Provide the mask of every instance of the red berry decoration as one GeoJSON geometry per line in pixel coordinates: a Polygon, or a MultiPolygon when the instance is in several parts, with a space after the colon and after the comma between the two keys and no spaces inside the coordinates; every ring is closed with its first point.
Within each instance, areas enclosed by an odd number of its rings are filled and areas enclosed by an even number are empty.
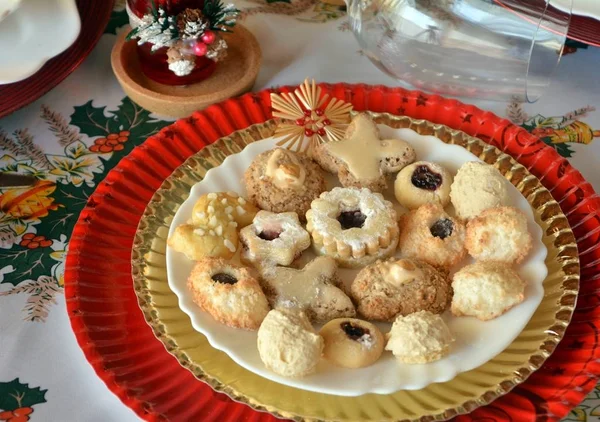
{"type": "Polygon", "coordinates": [[[307,117],[311,117],[312,112],[310,111],[312,110],[306,110],[305,109],[304,114],[307,117]]]}
{"type": "Polygon", "coordinates": [[[33,411],[34,410],[30,407],[23,407],[21,408],[15,409],[13,412],[15,416],[26,416],[32,413],[33,411]]]}
{"type": "Polygon", "coordinates": [[[203,56],[207,53],[208,49],[208,46],[205,44],[201,42],[196,42],[193,47],[193,51],[196,56],[203,56]]]}
{"type": "Polygon", "coordinates": [[[39,242],[36,242],[32,241],[27,244],[27,248],[31,249],[35,249],[39,247],[40,246],[39,242]]]}
{"type": "Polygon", "coordinates": [[[106,144],[106,143],[108,139],[106,138],[99,138],[94,141],[95,144],[100,146],[106,144]]]}
{"type": "Polygon", "coordinates": [[[117,134],[109,134],[107,137],[107,139],[116,139],[120,136],[117,134]]]}
{"type": "MultiPolygon", "coordinates": [[[[23,235],[22,239],[25,240],[30,240],[34,238],[35,236],[35,234],[31,233],[27,233],[23,235]]],[[[1,416],[1,412],[0,414],[1,416]]]]}
{"type": "Polygon", "coordinates": [[[206,44],[211,44],[215,41],[216,37],[215,33],[207,30],[208,31],[205,31],[201,38],[202,42],[206,44]]]}
{"type": "Polygon", "coordinates": [[[124,149],[124,145],[122,144],[117,144],[119,145],[115,145],[113,148],[114,151],[120,151],[124,149]]]}
{"type": "Polygon", "coordinates": [[[305,119],[298,119],[295,121],[296,125],[300,126],[304,126],[305,124],[305,119]]]}
{"type": "Polygon", "coordinates": [[[310,129],[306,129],[305,132],[305,136],[310,137],[314,135],[314,131],[310,129]]]}
{"type": "Polygon", "coordinates": [[[123,143],[127,141],[128,139],[128,137],[126,136],[121,136],[116,140],[120,143],[123,143]]]}
{"type": "Polygon", "coordinates": [[[106,145],[113,146],[113,147],[119,144],[119,143],[118,139],[111,139],[107,141],[106,145]]]}
{"type": "Polygon", "coordinates": [[[0,420],[7,420],[13,417],[14,415],[12,411],[2,411],[4,412],[0,412],[0,420]]]}
{"type": "Polygon", "coordinates": [[[93,145],[88,149],[92,152],[98,153],[99,151],[99,146],[97,145],[93,145]]]}
{"type": "Polygon", "coordinates": [[[130,133],[129,131],[120,131],[119,134],[120,137],[129,137],[130,133]]]}
{"type": "Polygon", "coordinates": [[[112,152],[113,148],[112,146],[107,145],[103,145],[99,147],[99,151],[103,153],[107,153],[112,152]]]}
{"type": "Polygon", "coordinates": [[[325,136],[326,135],[326,131],[322,128],[320,128],[317,133],[321,136],[325,136]]]}
{"type": "Polygon", "coordinates": [[[317,115],[318,116],[322,116],[324,112],[323,111],[323,110],[319,108],[320,109],[316,109],[315,112],[317,115]]]}
{"type": "Polygon", "coordinates": [[[331,124],[331,121],[329,119],[325,119],[323,122],[324,125],[327,126],[331,124]]]}

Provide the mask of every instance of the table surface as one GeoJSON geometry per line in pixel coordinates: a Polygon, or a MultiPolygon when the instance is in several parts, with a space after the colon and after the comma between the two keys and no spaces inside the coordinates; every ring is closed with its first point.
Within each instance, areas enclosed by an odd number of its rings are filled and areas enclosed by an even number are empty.
{"type": "MultiPolygon", "coordinates": [[[[88,364],[71,331],[64,300],[64,263],[70,235],[78,215],[95,187],[124,155],[122,150],[105,144],[105,137],[125,131],[123,142],[137,145],[171,121],[140,108],[125,96],[113,75],[110,64],[111,48],[127,19],[123,0],[118,1],[106,31],[93,53],[79,69],[55,89],[28,107],[0,120],[0,171],[8,169],[44,175],[51,187],[13,202],[0,216],[0,410],[19,400],[23,406],[32,408],[31,421],[133,421],[139,418],[110,392],[88,364]],[[25,221],[18,219],[24,207],[35,207],[40,218],[25,221]]],[[[398,83],[377,70],[361,52],[346,24],[346,16],[340,8],[313,0],[252,0],[235,2],[245,13],[244,23],[257,37],[263,50],[263,65],[254,89],[301,83],[306,76],[322,82],[348,82],[393,85],[398,83]]],[[[600,48],[578,49],[564,57],[554,83],[546,95],[537,104],[527,105],[475,101],[479,107],[488,109],[530,130],[542,124],[555,131],[545,140],[574,165],[596,189],[600,189],[600,174],[597,170],[600,144],[600,100],[600,48]]],[[[568,415],[567,421],[600,421],[600,387],[596,387],[582,404],[568,415]]]]}

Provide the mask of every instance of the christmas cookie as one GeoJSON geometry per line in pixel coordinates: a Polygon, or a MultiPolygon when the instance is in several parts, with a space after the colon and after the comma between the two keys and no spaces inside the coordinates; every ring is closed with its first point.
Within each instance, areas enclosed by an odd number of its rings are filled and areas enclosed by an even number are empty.
{"type": "Polygon", "coordinates": [[[225,259],[209,258],[198,261],[195,265],[187,281],[188,287],[192,294],[193,301],[216,320],[228,326],[253,330],[257,329],[269,311],[268,301],[263,293],[257,280],[248,269],[234,264],[225,259]]]}
{"type": "Polygon", "coordinates": [[[478,261],[494,261],[508,263],[520,263],[526,256],[532,248],[532,237],[528,231],[526,215],[521,210],[511,207],[499,207],[485,210],[478,216],[470,220],[467,224],[465,246],[470,255],[478,261]]]}
{"type": "Polygon", "coordinates": [[[332,191],[321,194],[319,198],[313,201],[310,209],[307,213],[307,229],[311,234],[315,251],[319,254],[334,257],[342,267],[358,268],[394,254],[398,241],[398,233],[397,216],[392,204],[384,199],[382,195],[366,189],[336,187],[332,191]]]}
{"type": "Polygon", "coordinates": [[[400,224],[401,228],[399,244],[399,248],[404,256],[419,259],[437,267],[450,267],[456,265],[466,256],[465,241],[465,227],[460,221],[448,215],[444,210],[441,204],[435,203],[428,203],[402,216],[400,224]]]}
{"type": "Polygon", "coordinates": [[[379,131],[376,124],[368,115],[363,113],[354,117],[347,130],[343,139],[339,141],[319,144],[313,151],[314,158],[323,168],[332,173],[337,174],[342,185],[346,187],[360,187],[367,188],[374,192],[382,192],[387,186],[387,175],[398,172],[404,167],[415,160],[415,151],[407,142],[397,139],[381,140],[379,131]]]}
{"type": "Polygon", "coordinates": [[[186,224],[176,227],[173,233],[168,239],[168,245],[176,251],[183,253],[191,260],[198,260],[209,257],[218,257],[227,259],[231,259],[234,255],[237,249],[238,243],[238,234],[235,227],[219,220],[214,226],[195,226],[191,224],[186,224]]]}
{"type": "Polygon", "coordinates": [[[323,350],[323,340],[315,331],[308,318],[303,312],[293,309],[274,309],[268,313],[258,331],[257,344],[260,358],[267,368],[282,376],[289,377],[301,377],[315,372],[323,350]]]}
{"type": "Polygon", "coordinates": [[[285,212],[296,212],[303,219],[306,212],[309,208],[311,201],[326,189],[324,174],[321,168],[311,159],[300,153],[296,153],[282,148],[276,148],[258,155],[246,171],[244,176],[244,180],[249,199],[262,209],[278,213],[285,212]]]}
{"type": "Polygon", "coordinates": [[[218,192],[216,193],[209,193],[200,197],[194,206],[192,214],[192,224],[198,226],[216,227],[219,225],[230,225],[238,228],[238,230],[252,223],[254,217],[259,210],[251,203],[234,192],[218,192]]]}
{"type": "Polygon", "coordinates": [[[357,307],[358,314],[365,319],[380,321],[392,321],[399,315],[406,315],[423,310],[438,314],[444,312],[450,305],[452,297],[452,292],[447,275],[422,261],[406,259],[379,261],[366,267],[360,271],[352,283],[350,289],[350,294],[357,307]]]}
{"type": "Polygon", "coordinates": [[[510,201],[506,179],[493,167],[487,164],[479,162],[467,162],[461,166],[457,173],[451,186],[450,195],[451,201],[459,218],[466,220],[476,217],[487,209],[502,206],[509,205],[510,201]]]}
{"type": "Polygon", "coordinates": [[[524,300],[525,283],[513,269],[507,264],[488,262],[478,262],[467,266],[454,274],[452,284],[454,295],[451,306],[452,313],[456,316],[473,316],[483,321],[496,318],[524,300]]]}
{"type": "Polygon", "coordinates": [[[259,211],[251,224],[240,231],[240,239],[243,247],[241,257],[243,261],[257,266],[266,265],[290,265],[306,249],[311,245],[310,236],[300,223],[298,216],[295,212],[287,212],[278,214],[266,211],[259,211]]]}
{"type": "Polygon", "coordinates": [[[319,332],[324,341],[324,349],[323,354],[326,359],[335,365],[347,368],[359,368],[369,366],[378,360],[382,353],[385,345],[385,340],[384,336],[376,326],[368,322],[350,318],[335,319],[325,324],[319,332]]]}
{"type": "Polygon", "coordinates": [[[355,316],[355,309],[349,297],[337,287],[337,266],[335,260],[329,257],[318,257],[310,262],[301,270],[283,267],[261,267],[262,287],[269,301],[273,308],[296,307],[304,311],[312,322],[323,323],[335,318],[355,316]]]}
{"type": "Polygon", "coordinates": [[[398,173],[395,183],[394,188],[395,197],[401,205],[411,210],[427,203],[438,203],[445,207],[449,203],[450,199],[450,187],[452,183],[452,177],[450,173],[439,164],[424,161],[420,161],[407,166],[398,173]]]}
{"type": "Polygon", "coordinates": [[[422,364],[437,361],[448,354],[452,343],[454,339],[448,327],[440,316],[426,311],[421,311],[407,316],[400,316],[394,321],[391,331],[387,335],[388,341],[385,349],[391,351],[398,360],[404,363],[411,364],[422,364]]]}

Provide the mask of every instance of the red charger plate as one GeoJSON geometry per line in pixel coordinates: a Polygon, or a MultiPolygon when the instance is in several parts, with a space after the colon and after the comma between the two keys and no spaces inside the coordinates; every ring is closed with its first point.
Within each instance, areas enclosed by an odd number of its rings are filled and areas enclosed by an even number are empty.
{"type": "Polygon", "coordinates": [[[41,97],[60,83],[78,67],[94,48],[103,33],[114,6],[114,0],[103,0],[99,1],[85,0],[76,0],[82,24],[80,34],[72,46],[64,52],[49,61],[34,75],[22,81],[5,85],[0,85],[0,117],[5,116],[27,105],[41,97]]]}
{"type": "MultiPolygon", "coordinates": [[[[81,213],[72,235],[66,262],[65,287],[68,314],[78,342],[97,374],[124,403],[146,420],[259,421],[275,421],[274,417],[233,401],[197,379],[174,358],[155,337],[138,306],[131,276],[131,249],[138,222],[148,202],[165,178],[187,158],[205,146],[235,131],[271,118],[269,90],[229,100],[176,122],[149,139],[121,161],[98,187],[81,213]]],[[[446,125],[482,139],[511,155],[538,177],[560,204],[571,225],[578,242],[581,264],[581,285],[578,305],[564,339],[542,368],[508,394],[468,415],[458,416],[457,421],[552,421],[561,419],[595,386],[600,373],[598,339],[600,323],[600,200],[589,183],[563,158],[537,138],[506,120],[472,106],[417,91],[366,85],[324,84],[322,88],[328,94],[352,103],[355,109],[402,114],[446,125]]]]}

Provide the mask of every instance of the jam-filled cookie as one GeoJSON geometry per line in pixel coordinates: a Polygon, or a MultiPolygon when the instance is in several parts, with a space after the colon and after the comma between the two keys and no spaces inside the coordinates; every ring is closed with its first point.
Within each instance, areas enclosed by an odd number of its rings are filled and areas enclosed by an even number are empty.
{"type": "Polygon", "coordinates": [[[394,187],[395,197],[401,205],[411,210],[419,207],[427,203],[438,203],[445,207],[449,203],[450,199],[450,189],[452,182],[452,176],[445,168],[438,164],[424,161],[418,161],[404,168],[397,175],[394,187]]]}
{"type": "Polygon", "coordinates": [[[311,201],[326,189],[324,173],[317,163],[305,155],[282,148],[275,148],[257,156],[245,172],[244,179],[249,199],[262,209],[278,213],[285,212],[295,212],[303,219],[306,212],[309,208],[311,201]]]}
{"type": "Polygon", "coordinates": [[[385,345],[385,337],[376,326],[368,322],[356,319],[348,318],[339,318],[331,321],[324,325],[319,332],[324,341],[324,346],[323,355],[327,360],[336,365],[347,368],[359,368],[369,366],[378,360],[382,353],[385,345]]]}
{"type": "Polygon", "coordinates": [[[524,300],[525,283],[509,265],[500,263],[488,262],[478,262],[471,265],[466,266],[454,274],[452,285],[454,292],[451,308],[452,313],[456,316],[473,316],[483,321],[493,319],[501,315],[524,300]]]}
{"type": "Polygon", "coordinates": [[[228,326],[253,330],[258,329],[261,323],[269,311],[269,305],[257,279],[253,277],[249,269],[232,263],[228,260],[215,258],[209,258],[198,261],[195,265],[187,281],[187,285],[192,294],[193,301],[216,320],[228,326]]]}
{"type": "Polygon", "coordinates": [[[466,255],[466,250],[464,245],[465,237],[465,227],[460,221],[448,215],[440,204],[434,203],[428,203],[402,216],[400,224],[401,228],[399,246],[400,250],[404,256],[419,259],[437,267],[451,267],[460,262],[466,255]]]}
{"type": "Polygon", "coordinates": [[[290,377],[302,377],[315,372],[323,350],[323,339],[316,332],[305,314],[297,309],[287,309],[283,308],[270,311],[259,328],[257,338],[257,344],[260,357],[265,366],[281,376],[290,377]]]}
{"type": "Polygon", "coordinates": [[[219,222],[216,227],[202,226],[195,226],[190,224],[186,224],[176,227],[174,231],[167,241],[168,245],[176,251],[183,253],[191,260],[199,260],[209,257],[218,257],[227,259],[231,259],[234,255],[238,246],[238,234],[235,227],[224,222],[219,222]]]}
{"type": "Polygon", "coordinates": [[[319,144],[312,152],[315,159],[321,166],[329,172],[337,174],[342,185],[346,187],[352,187],[367,188],[374,192],[382,192],[387,186],[387,176],[396,173],[408,164],[415,160],[415,151],[407,142],[397,139],[381,140],[378,127],[368,114],[361,113],[354,117],[347,129],[343,139],[339,141],[319,144]]]}
{"type": "Polygon", "coordinates": [[[238,230],[252,223],[254,217],[259,210],[256,206],[234,192],[216,192],[202,195],[197,201],[194,206],[192,214],[192,224],[196,226],[203,226],[215,228],[219,225],[229,225],[237,228],[238,230]]]}
{"type": "Polygon", "coordinates": [[[256,266],[267,265],[290,265],[311,243],[309,233],[301,226],[298,216],[295,212],[280,213],[278,214],[266,211],[259,211],[251,224],[240,231],[240,239],[243,246],[241,258],[244,262],[251,263],[256,266]]]}
{"type": "Polygon", "coordinates": [[[451,201],[459,218],[466,220],[476,217],[487,209],[510,204],[507,182],[497,169],[490,165],[480,162],[467,162],[461,166],[454,178],[450,192],[451,201]]]}
{"type": "Polygon", "coordinates": [[[386,261],[379,261],[362,269],[351,284],[350,293],[357,307],[357,311],[360,316],[366,319],[378,321],[392,321],[399,315],[406,315],[423,310],[438,314],[444,312],[450,305],[452,297],[452,292],[447,274],[422,261],[408,259],[392,260],[386,261]]]}
{"type": "Polygon", "coordinates": [[[399,232],[396,213],[391,202],[384,199],[382,195],[366,189],[336,187],[329,192],[325,192],[311,204],[311,208],[307,213],[307,229],[312,236],[314,249],[318,254],[331,256],[337,260],[341,267],[358,268],[369,264],[377,260],[391,256],[396,250],[399,232]]]}
{"type": "Polygon", "coordinates": [[[335,318],[355,316],[355,308],[349,297],[338,286],[336,261],[329,257],[317,257],[300,269],[281,267],[261,267],[261,284],[268,299],[273,308],[295,307],[304,311],[312,322],[323,323],[335,318]]]}
{"type": "Polygon", "coordinates": [[[515,207],[498,207],[485,210],[479,216],[474,218],[467,224],[465,245],[470,255],[478,261],[492,261],[508,263],[520,263],[527,255],[532,247],[532,237],[528,230],[527,219],[525,213],[515,207]]]}
{"type": "Polygon", "coordinates": [[[448,354],[454,339],[448,327],[442,318],[438,315],[425,311],[421,311],[405,316],[400,316],[394,321],[391,331],[387,335],[388,341],[385,349],[391,351],[396,358],[403,363],[412,364],[422,364],[437,361],[448,354]]]}

